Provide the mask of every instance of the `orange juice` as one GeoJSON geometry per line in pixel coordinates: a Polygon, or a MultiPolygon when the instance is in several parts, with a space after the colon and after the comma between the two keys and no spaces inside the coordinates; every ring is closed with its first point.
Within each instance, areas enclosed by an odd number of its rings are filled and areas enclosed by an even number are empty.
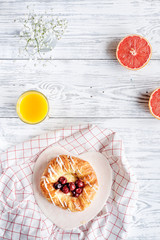
{"type": "Polygon", "coordinates": [[[48,101],[46,97],[41,93],[37,91],[35,91],[31,90],[33,91],[28,91],[22,94],[19,98],[17,102],[17,106],[16,106],[18,117],[19,115],[20,119],[26,123],[30,124],[34,124],[39,123],[44,120],[48,113],[49,107],[48,101]]]}

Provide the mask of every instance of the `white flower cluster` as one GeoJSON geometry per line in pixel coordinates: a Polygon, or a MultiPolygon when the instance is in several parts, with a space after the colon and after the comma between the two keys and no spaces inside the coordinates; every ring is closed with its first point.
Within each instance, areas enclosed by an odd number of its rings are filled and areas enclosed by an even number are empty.
{"type": "Polygon", "coordinates": [[[46,51],[51,51],[53,48],[53,41],[58,40],[60,40],[64,32],[67,27],[67,20],[63,19],[56,18],[50,15],[40,15],[34,13],[34,12],[30,12],[24,19],[19,19],[19,21],[23,24],[23,28],[20,34],[21,39],[25,41],[25,46],[24,50],[28,53],[30,57],[34,55],[34,58],[38,58],[42,59],[42,57],[41,53],[45,54],[46,51]]]}

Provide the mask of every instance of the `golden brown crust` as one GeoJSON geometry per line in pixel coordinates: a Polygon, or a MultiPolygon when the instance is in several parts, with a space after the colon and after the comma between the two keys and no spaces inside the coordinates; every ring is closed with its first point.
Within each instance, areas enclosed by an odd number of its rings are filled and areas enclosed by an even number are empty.
{"type": "Polygon", "coordinates": [[[83,160],[76,157],[64,155],[60,155],[50,161],[45,170],[41,178],[40,183],[40,187],[43,194],[48,201],[64,209],[67,209],[73,212],[79,211],[83,211],[87,207],[89,206],[95,195],[98,188],[98,181],[95,172],[91,166],[88,162],[83,160]],[[52,185],[62,176],[66,177],[68,182],[71,182],[80,179],[84,182],[85,186],[84,186],[82,194],[79,195],[79,197],[73,197],[71,193],[65,194],[59,190],[56,190],[52,185]]]}

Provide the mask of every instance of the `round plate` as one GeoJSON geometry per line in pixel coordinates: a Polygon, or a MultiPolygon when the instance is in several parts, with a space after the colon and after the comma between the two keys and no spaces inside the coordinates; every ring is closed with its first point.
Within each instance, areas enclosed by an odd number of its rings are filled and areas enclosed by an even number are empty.
{"type": "Polygon", "coordinates": [[[33,176],[33,189],[36,201],[42,211],[45,215],[47,217],[55,224],[59,227],[65,230],[70,230],[85,224],[96,216],[102,209],[108,198],[109,197],[112,183],[112,171],[107,159],[105,156],[98,152],[87,152],[81,155],[76,156],[70,153],[64,149],[59,147],[49,147],[41,153],[36,162],[34,167],[33,176]],[[71,212],[62,209],[54,205],[47,200],[42,194],[40,188],[40,179],[49,161],[56,157],[58,155],[69,155],[78,157],[89,162],[95,171],[97,176],[99,187],[94,199],[88,208],[81,212],[71,212]]]}

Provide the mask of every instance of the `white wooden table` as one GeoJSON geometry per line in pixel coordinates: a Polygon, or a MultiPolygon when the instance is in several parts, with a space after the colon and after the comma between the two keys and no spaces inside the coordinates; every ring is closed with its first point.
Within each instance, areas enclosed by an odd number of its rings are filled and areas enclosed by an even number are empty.
{"type": "Polygon", "coordinates": [[[151,116],[148,109],[148,101],[151,91],[160,86],[160,4],[159,0],[150,1],[146,0],[133,1],[125,0],[47,0],[43,1],[33,0],[0,0],[0,152],[5,151],[8,147],[32,137],[57,128],[86,123],[94,123],[114,130],[120,133],[125,143],[127,157],[139,180],[140,188],[139,201],[134,224],[129,233],[129,240],[160,240],[160,131],[160,122],[151,116]],[[46,10],[49,15],[52,7],[55,13],[65,17],[68,21],[68,30],[53,52],[54,59],[44,67],[32,67],[27,64],[27,59],[18,57],[19,41],[16,36],[20,29],[20,24],[14,23],[14,19],[27,13],[27,4],[34,3],[38,13],[42,13],[46,10]],[[141,34],[149,40],[153,48],[153,54],[150,63],[140,71],[130,71],[123,68],[117,61],[115,57],[115,51],[118,41],[124,36],[132,33],[141,34]],[[46,94],[50,103],[50,118],[42,123],[34,126],[25,124],[18,119],[15,109],[15,105],[18,97],[23,91],[36,88],[46,94]]]}

